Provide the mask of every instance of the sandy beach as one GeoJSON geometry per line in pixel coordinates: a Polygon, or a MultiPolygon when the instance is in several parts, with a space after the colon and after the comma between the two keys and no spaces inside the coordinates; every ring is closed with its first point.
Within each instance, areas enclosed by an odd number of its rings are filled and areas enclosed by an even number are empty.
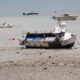
{"type": "Polygon", "coordinates": [[[9,47],[0,47],[0,80],[80,80],[80,73],[79,75],[80,71],[80,50],[79,48],[75,49],[74,48],[70,49],[26,49],[22,47],[18,46],[20,47],[15,46],[11,46],[9,47]]]}

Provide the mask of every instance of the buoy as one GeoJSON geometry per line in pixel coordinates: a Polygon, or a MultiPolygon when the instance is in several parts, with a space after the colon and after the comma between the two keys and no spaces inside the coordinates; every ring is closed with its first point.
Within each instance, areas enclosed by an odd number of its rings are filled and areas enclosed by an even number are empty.
{"type": "Polygon", "coordinates": [[[15,40],[14,36],[13,38],[12,36],[12,40],[15,40]]]}
{"type": "Polygon", "coordinates": [[[21,27],[20,25],[19,27],[21,27]]]}
{"type": "Polygon", "coordinates": [[[53,12],[56,13],[56,11],[53,12]]]}

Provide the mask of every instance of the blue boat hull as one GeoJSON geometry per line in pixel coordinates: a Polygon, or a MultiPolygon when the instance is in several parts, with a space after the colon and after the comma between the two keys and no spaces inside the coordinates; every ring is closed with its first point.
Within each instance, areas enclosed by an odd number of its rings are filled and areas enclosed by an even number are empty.
{"type": "Polygon", "coordinates": [[[70,48],[74,46],[75,41],[75,37],[73,37],[64,41],[60,41],[48,42],[29,42],[25,41],[24,44],[26,47],[27,48],[70,48]]]}

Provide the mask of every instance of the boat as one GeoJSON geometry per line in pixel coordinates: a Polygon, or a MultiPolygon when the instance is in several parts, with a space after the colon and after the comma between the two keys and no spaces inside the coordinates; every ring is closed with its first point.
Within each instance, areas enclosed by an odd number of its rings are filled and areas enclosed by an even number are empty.
{"type": "Polygon", "coordinates": [[[76,20],[78,16],[79,15],[72,15],[68,13],[62,13],[64,14],[61,14],[61,16],[55,17],[57,16],[51,17],[58,20],[76,20]]]}
{"type": "Polygon", "coordinates": [[[0,25],[0,28],[9,28],[13,27],[12,24],[8,23],[4,23],[0,25]]]}
{"type": "Polygon", "coordinates": [[[68,32],[62,32],[62,29],[61,32],[57,33],[59,32],[57,31],[58,30],[61,28],[58,27],[55,27],[52,32],[53,33],[49,32],[51,33],[27,33],[26,37],[21,39],[20,41],[20,45],[25,45],[26,48],[69,48],[73,47],[74,43],[75,43],[76,35],[72,33],[68,32]],[[59,28],[57,29],[56,31],[56,28],[59,28]]]}
{"type": "Polygon", "coordinates": [[[59,27],[55,27],[52,32],[48,33],[50,32],[46,33],[45,32],[43,33],[36,33],[38,32],[32,33],[28,32],[26,35],[26,37],[22,38],[20,41],[20,45],[25,45],[26,48],[69,48],[73,47],[74,43],[75,43],[76,35],[74,33],[66,32],[66,27],[62,28],[62,29],[59,27]]]}
{"type": "Polygon", "coordinates": [[[38,12],[30,11],[31,12],[23,13],[23,15],[38,15],[39,13],[38,12]]]}
{"type": "MultiPolygon", "coordinates": [[[[76,38],[76,34],[69,32],[67,32],[67,30],[66,23],[61,23],[63,24],[60,23],[61,19],[58,19],[59,27],[54,27],[52,31],[50,32],[42,32],[44,33],[34,32],[35,33],[27,32],[25,36],[25,37],[19,40],[20,41],[20,45],[23,45],[27,48],[53,48],[51,49],[56,48],[72,48],[74,46],[76,38]]],[[[68,20],[73,20],[71,18],[68,20]]]]}

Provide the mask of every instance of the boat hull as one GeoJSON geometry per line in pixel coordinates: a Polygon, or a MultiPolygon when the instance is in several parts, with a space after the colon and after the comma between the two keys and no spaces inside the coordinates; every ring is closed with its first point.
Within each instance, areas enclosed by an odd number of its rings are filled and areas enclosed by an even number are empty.
{"type": "Polygon", "coordinates": [[[62,17],[57,17],[57,20],[77,20],[75,19],[79,16],[68,16],[70,17],[66,16],[64,17],[60,16],[62,17]]]}
{"type": "Polygon", "coordinates": [[[13,26],[0,26],[0,28],[11,28],[13,26]]]}
{"type": "Polygon", "coordinates": [[[44,43],[38,42],[26,42],[25,40],[24,46],[25,44],[26,48],[72,48],[73,47],[75,42],[75,38],[73,37],[69,39],[64,41],[54,42],[42,42],[44,43]]]}
{"type": "Polygon", "coordinates": [[[38,15],[40,13],[28,13],[25,15],[38,15]]]}

